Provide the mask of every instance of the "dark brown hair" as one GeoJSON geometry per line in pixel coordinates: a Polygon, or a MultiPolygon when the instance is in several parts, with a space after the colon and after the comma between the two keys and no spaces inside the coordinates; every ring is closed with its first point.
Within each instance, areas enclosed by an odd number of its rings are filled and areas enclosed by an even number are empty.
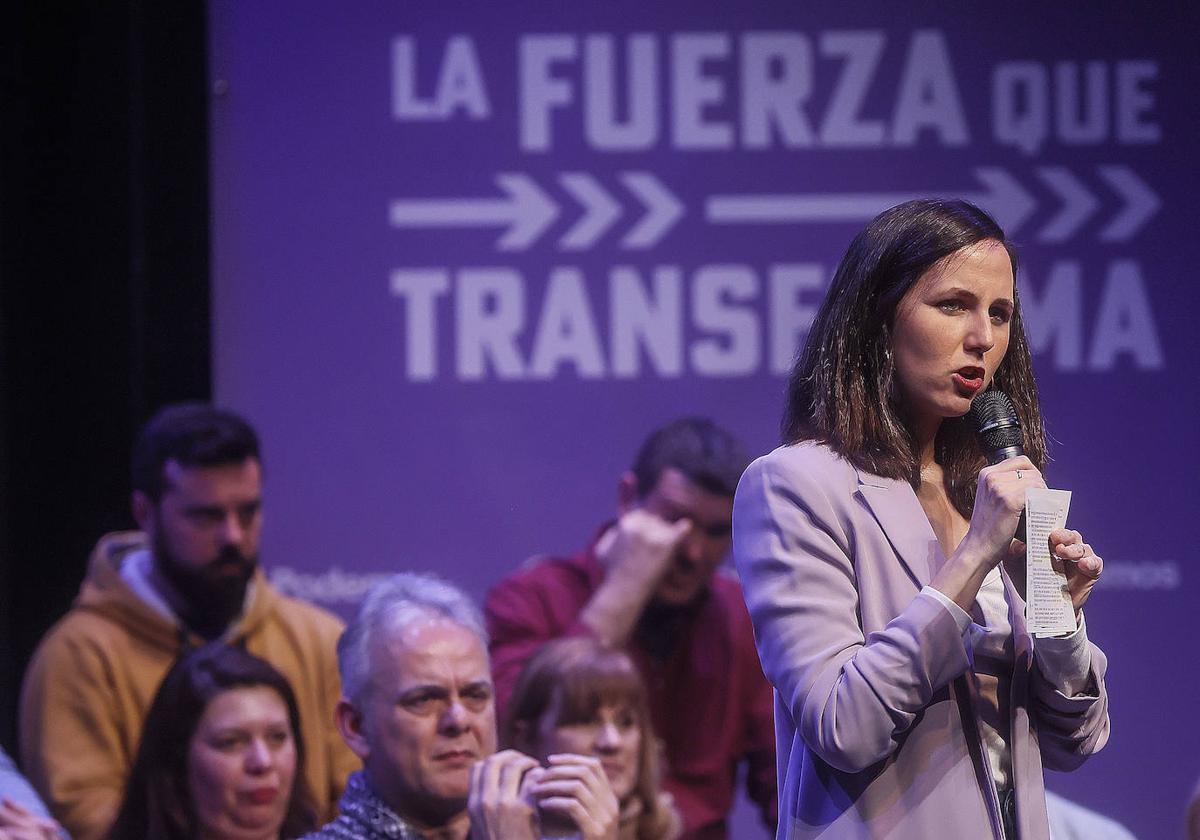
{"type": "Polygon", "coordinates": [[[316,828],[316,809],[304,776],[304,746],[300,731],[299,713],[294,693],[286,678],[267,662],[239,648],[220,643],[211,643],[184,655],[168,671],[146,717],[141,742],[109,840],[190,840],[197,837],[198,821],[187,779],[188,756],[191,740],[209,703],[227,690],[264,686],[273,689],[285,703],[296,749],[296,769],[288,807],[280,833],[283,838],[296,838],[316,828]]]}
{"type": "Polygon", "coordinates": [[[706,417],[688,417],[675,420],[653,431],[643,443],[635,460],[632,470],[636,478],[639,497],[645,498],[655,487],[663,471],[669,468],[677,469],[690,481],[709,493],[732,498],[742,473],[750,461],[734,436],[706,417]]]}
{"type": "MultiPolygon", "coordinates": [[[[1016,276],[1016,251],[994,219],[976,206],[961,200],[922,199],[903,203],[883,212],[852,240],[836,272],[791,374],[782,429],[784,443],[819,440],[863,470],[918,485],[920,467],[912,433],[904,424],[896,401],[890,336],[899,302],[920,278],[936,264],[964,248],[989,240],[1004,245],[1016,276]]],[[[1008,349],[993,378],[993,386],[1009,394],[1021,420],[1026,455],[1041,470],[1047,461],[1045,435],[1019,301],[1015,288],[1008,349]]],[[[977,472],[986,464],[963,417],[943,420],[935,441],[935,458],[942,467],[949,496],[961,514],[969,518],[973,507],[977,472]]]]}
{"type": "Polygon", "coordinates": [[[547,642],[526,664],[517,681],[506,711],[501,736],[505,746],[532,753],[543,718],[548,714],[554,714],[553,726],[592,721],[603,705],[627,705],[631,710],[641,733],[637,781],[632,795],[642,800],[642,814],[637,837],[641,840],[654,840],[658,836],[649,829],[656,823],[659,787],[659,747],[652,728],[646,691],[640,674],[628,655],[588,637],[570,637],[547,642]]]}
{"type": "Polygon", "coordinates": [[[259,440],[254,430],[246,420],[232,412],[201,403],[180,403],[163,407],[142,427],[133,446],[131,461],[132,489],[142,491],[156,504],[168,488],[163,468],[172,459],[187,468],[209,467],[239,464],[251,458],[261,461],[259,440]]]}

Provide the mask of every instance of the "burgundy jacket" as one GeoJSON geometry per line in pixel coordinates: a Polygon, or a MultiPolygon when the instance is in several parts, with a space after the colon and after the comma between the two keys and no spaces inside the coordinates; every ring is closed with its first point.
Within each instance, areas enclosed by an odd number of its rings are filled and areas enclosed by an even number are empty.
{"type": "MultiPolygon", "coordinates": [[[[777,811],[772,692],[759,664],[749,619],[738,582],[718,572],[707,595],[694,605],[684,622],[670,656],[659,662],[635,642],[628,651],[646,681],[655,733],[664,744],[665,768],[663,788],[671,793],[682,816],[687,840],[722,840],[728,836],[726,818],[732,804],[738,764],[744,759],[748,763],[747,789],[768,823],[775,825],[777,811]]],[[[485,605],[499,712],[502,716],[522,666],[542,644],[554,638],[590,633],[577,618],[604,578],[604,570],[589,548],[573,558],[536,558],[490,591],[485,605]]]]}

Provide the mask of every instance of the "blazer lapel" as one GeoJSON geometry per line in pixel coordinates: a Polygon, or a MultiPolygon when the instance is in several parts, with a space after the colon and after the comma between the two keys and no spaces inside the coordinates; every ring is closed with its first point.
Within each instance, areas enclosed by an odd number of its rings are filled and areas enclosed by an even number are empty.
{"type": "Polygon", "coordinates": [[[884,478],[859,470],[859,494],[879,524],[900,559],[919,586],[928,584],[945,559],[927,518],[911,486],[905,481],[884,478]]]}

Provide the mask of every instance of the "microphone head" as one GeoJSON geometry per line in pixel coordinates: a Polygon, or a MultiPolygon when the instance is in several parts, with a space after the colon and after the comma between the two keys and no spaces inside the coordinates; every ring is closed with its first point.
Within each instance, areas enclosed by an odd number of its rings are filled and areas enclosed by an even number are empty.
{"type": "Polygon", "coordinates": [[[975,397],[967,414],[967,420],[976,435],[981,451],[990,463],[996,463],[1008,457],[1023,454],[1023,436],[1019,419],[1011,401],[1008,396],[999,390],[988,389],[975,397]]]}

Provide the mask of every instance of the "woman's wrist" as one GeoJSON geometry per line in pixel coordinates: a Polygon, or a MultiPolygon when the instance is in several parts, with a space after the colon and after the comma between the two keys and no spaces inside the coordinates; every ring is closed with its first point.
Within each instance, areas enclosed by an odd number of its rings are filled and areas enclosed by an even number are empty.
{"type": "Polygon", "coordinates": [[[970,611],[985,577],[995,563],[965,539],[942,567],[930,582],[931,586],[952,600],[965,611],[970,611]]]}

